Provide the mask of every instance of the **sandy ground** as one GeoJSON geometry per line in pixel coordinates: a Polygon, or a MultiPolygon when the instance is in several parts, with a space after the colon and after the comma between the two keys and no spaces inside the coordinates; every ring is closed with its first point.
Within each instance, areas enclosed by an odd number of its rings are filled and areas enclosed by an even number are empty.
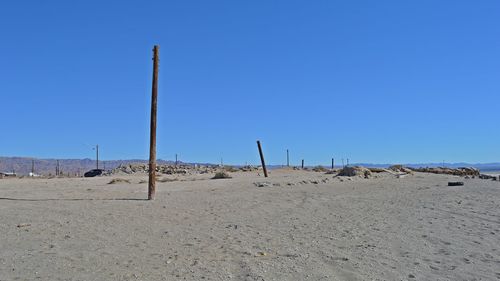
{"type": "Polygon", "coordinates": [[[319,172],[272,171],[270,178],[264,179],[255,172],[235,173],[233,179],[209,180],[208,176],[180,177],[182,181],[158,183],[157,199],[153,202],[143,200],[147,195],[146,176],[124,176],[132,183],[106,184],[115,177],[62,179],[0,179],[0,280],[500,280],[500,182],[475,179],[462,179],[466,186],[448,187],[446,183],[458,177],[418,173],[402,178],[387,174],[369,179],[358,178],[341,180],[319,172]],[[258,187],[253,183],[268,181],[271,186],[258,187]]]}

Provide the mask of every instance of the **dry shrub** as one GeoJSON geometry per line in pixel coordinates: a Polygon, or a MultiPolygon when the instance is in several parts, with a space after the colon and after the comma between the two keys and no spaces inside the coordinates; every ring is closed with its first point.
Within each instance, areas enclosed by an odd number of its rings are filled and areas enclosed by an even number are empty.
{"type": "Polygon", "coordinates": [[[227,179],[232,177],[225,171],[220,171],[216,173],[212,179],[227,179]]]}
{"type": "Polygon", "coordinates": [[[108,184],[126,183],[129,183],[130,185],[130,181],[127,179],[119,178],[115,178],[111,180],[108,184]]]}

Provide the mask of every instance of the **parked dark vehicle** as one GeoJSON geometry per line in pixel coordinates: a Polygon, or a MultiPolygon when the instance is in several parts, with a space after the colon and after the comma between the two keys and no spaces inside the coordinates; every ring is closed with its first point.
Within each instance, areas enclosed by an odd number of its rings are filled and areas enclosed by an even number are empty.
{"type": "Polygon", "coordinates": [[[94,169],[89,171],[84,174],[84,177],[93,177],[97,176],[102,175],[103,171],[102,169],[94,169]]]}

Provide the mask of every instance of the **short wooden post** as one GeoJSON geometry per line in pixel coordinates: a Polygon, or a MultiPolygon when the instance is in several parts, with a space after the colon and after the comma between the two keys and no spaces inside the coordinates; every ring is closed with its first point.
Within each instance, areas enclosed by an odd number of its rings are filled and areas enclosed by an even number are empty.
{"type": "Polygon", "coordinates": [[[265,178],[266,177],[268,177],[268,175],[265,163],[264,156],[262,151],[261,144],[259,140],[257,140],[257,143],[262,165],[265,178]]]}
{"type": "Polygon", "coordinates": [[[158,86],[159,50],[159,46],[155,44],[153,51],[153,71],[152,92],[151,109],[150,132],[150,146],[149,169],[148,199],[149,200],[155,200],[156,182],[156,142],[157,108],[157,92],[158,86]]]}

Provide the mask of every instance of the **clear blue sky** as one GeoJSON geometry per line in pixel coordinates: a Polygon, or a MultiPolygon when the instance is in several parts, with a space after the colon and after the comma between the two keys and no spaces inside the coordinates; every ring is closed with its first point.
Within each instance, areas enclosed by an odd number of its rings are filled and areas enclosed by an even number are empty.
{"type": "Polygon", "coordinates": [[[500,160],[500,1],[434,1],[346,1],[290,1],[216,1],[3,1],[0,5],[0,155],[60,158],[82,158],[95,156],[90,146],[99,143],[103,159],[148,158],[149,118],[152,70],[151,49],[154,44],[160,44],[160,70],[158,116],[158,158],[172,159],[177,152],[184,161],[219,162],[222,155],[225,163],[259,163],[255,140],[262,140],[267,160],[271,164],[284,164],[286,147],[290,149],[292,163],[297,164],[304,157],[307,164],[328,164],[331,158],[350,158],[352,162],[491,162],[500,160]]]}

